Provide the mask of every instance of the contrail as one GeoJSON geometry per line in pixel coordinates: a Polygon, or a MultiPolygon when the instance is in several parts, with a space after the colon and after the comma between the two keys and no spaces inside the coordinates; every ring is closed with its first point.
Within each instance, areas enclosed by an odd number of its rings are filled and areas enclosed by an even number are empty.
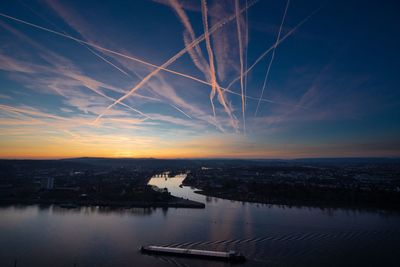
{"type": "MultiPolygon", "coordinates": [[[[150,116],[130,106],[126,104],[121,102],[119,104],[131,110],[136,112],[145,117],[149,119],[153,119],[150,116]]],[[[93,88],[87,87],[85,87],[96,93],[112,101],[116,101],[116,99],[108,96],[100,91],[93,88]]]]}
{"type": "Polygon", "coordinates": [[[214,104],[213,103],[213,98],[215,97],[216,89],[216,78],[214,62],[213,53],[210,42],[209,34],[208,19],[208,14],[206,0],[202,0],[201,3],[202,16],[204,32],[205,37],[206,47],[209,59],[209,72],[212,90],[210,94],[210,101],[212,106],[214,118],[216,117],[214,104]]]}
{"type": "Polygon", "coordinates": [[[240,83],[241,89],[242,107],[242,111],[243,127],[245,133],[246,131],[245,108],[244,84],[243,75],[244,70],[243,53],[243,43],[241,30],[240,19],[240,7],[239,0],[236,0],[235,3],[236,24],[237,28],[237,32],[239,47],[240,68],[240,83]]]}
{"type": "MultiPolygon", "coordinates": [[[[137,58],[114,51],[92,43],[53,30],[16,18],[2,13],[0,13],[0,17],[1,16],[38,29],[72,40],[109,53],[120,56],[124,58],[138,62],[151,67],[158,68],[167,72],[187,78],[198,82],[207,85],[211,85],[211,83],[189,75],[182,73],[157,65],[141,60],[137,58]]],[[[210,30],[210,34],[218,29],[228,22],[234,19],[234,16],[230,16],[224,21],[219,25],[213,26],[210,30]]],[[[235,92],[230,90],[230,88],[233,84],[235,82],[240,79],[240,75],[239,77],[232,81],[227,88],[220,87],[222,90],[231,94],[240,95],[235,92]]],[[[247,74],[265,55],[269,53],[268,50],[265,54],[261,55],[259,59],[247,70],[245,74],[247,74]]],[[[298,26],[282,38],[281,42],[282,41],[297,29],[299,25],[298,26]]],[[[193,41],[199,43],[204,40],[204,36],[200,36],[200,37],[193,41]]],[[[249,4],[247,8],[249,8],[258,1],[254,1],[249,4]]],[[[188,50],[192,48],[192,42],[185,47],[189,47],[188,50]]],[[[258,98],[250,97],[246,98],[258,100],[258,98]]],[[[262,99],[262,101],[271,101],[266,99],[262,99]]],[[[301,24],[305,22],[304,20],[301,24]]]]}
{"type": "MultiPolygon", "coordinates": [[[[116,69],[123,73],[130,78],[133,78],[132,75],[131,75],[127,73],[123,70],[97,53],[91,49],[89,47],[85,46],[88,50],[101,59],[116,69]]],[[[128,105],[122,102],[119,103],[119,104],[137,112],[138,112],[146,117],[150,119],[152,119],[151,117],[146,114],[139,111],[140,110],[135,109],[128,105]]],[[[193,118],[189,116],[189,115],[182,110],[180,109],[176,106],[172,104],[168,104],[178,111],[187,117],[191,119],[193,118]]],[[[150,98],[154,101],[163,102],[161,99],[155,98],[150,98]]],[[[113,101],[117,101],[116,100],[115,98],[111,98],[105,95],[102,95],[109,99],[113,101]]],[[[138,78],[143,79],[139,74],[134,71],[133,71],[138,78]]]]}
{"type": "Polygon", "coordinates": [[[210,78],[212,86],[212,90],[210,94],[210,100],[213,108],[214,118],[216,121],[215,113],[215,109],[213,103],[213,99],[217,90],[218,94],[218,100],[223,106],[230,118],[230,122],[232,127],[236,129],[236,125],[235,120],[232,115],[231,109],[227,104],[223,93],[221,89],[217,83],[217,79],[215,69],[213,52],[211,46],[209,30],[208,25],[208,12],[206,0],[202,0],[202,11],[204,31],[206,46],[209,57],[210,78]]]}
{"type": "MultiPolygon", "coordinates": [[[[97,56],[104,61],[126,75],[127,76],[133,79],[132,75],[131,75],[127,73],[117,66],[103,57],[99,54],[94,51],[88,47],[86,47],[87,49],[95,55],[97,56]]],[[[187,117],[191,119],[193,118],[189,116],[189,115],[182,110],[180,109],[176,106],[172,104],[168,104],[178,111],[187,117]]],[[[128,107],[130,109],[137,110],[127,105],[122,102],[118,103],[123,105],[122,106],[128,107]]],[[[133,71],[138,78],[143,79],[143,77],[134,71],[133,71]]],[[[153,101],[164,102],[160,99],[156,98],[152,98],[153,101]]],[[[145,115],[147,118],[152,119],[146,113],[145,115]]],[[[111,99],[112,101],[116,101],[116,99],[112,98],[111,99]]],[[[140,113],[143,114],[145,113],[140,113]]]]}
{"type": "MultiPolygon", "coordinates": [[[[32,27],[38,29],[72,40],[79,42],[100,50],[131,60],[156,68],[160,68],[161,70],[193,80],[203,84],[211,86],[211,83],[189,75],[172,70],[138,59],[134,57],[117,52],[92,43],[64,34],[60,32],[37,25],[2,13],[0,13],[0,16],[7,18],[32,27]]],[[[279,44],[287,38],[321,8],[315,11],[308,17],[301,22],[280,40],[279,44]]],[[[210,34],[215,31],[222,27],[222,26],[235,18],[236,16],[232,15],[222,22],[214,26],[210,30],[210,34]]],[[[224,91],[236,95],[241,96],[241,94],[235,92],[229,89],[236,81],[240,79],[240,76],[231,82],[227,88],[220,87],[224,91]]],[[[262,54],[245,73],[246,74],[254,68],[256,64],[271,51],[273,47],[262,54]]],[[[261,100],[269,103],[282,104],[271,100],[267,99],[263,99],[261,100]]],[[[197,44],[203,40],[204,40],[204,36],[201,36],[193,42],[197,41],[197,44]]],[[[258,0],[256,0],[249,3],[248,8],[255,4],[258,0]]],[[[256,97],[246,96],[246,98],[259,101],[256,97]]],[[[191,43],[185,47],[191,47],[192,43],[191,43]]],[[[243,12],[243,9],[240,11],[243,12]]]]}
{"type": "MultiPolygon", "coordinates": [[[[97,49],[131,60],[135,61],[154,68],[160,68],[161,70],[194,80],[204,84],[210,84],[207,82],[192,76],[172,70],[165,68],[161,66],[150,63],[132,56],[126,55],[119,52],[108,49],[96,44],[88,42],[78,38],[47,28],[29,22],[7,15],[0,12],[0,16],[16,21],[47,32],[53,33],[53,34],[85,44],[97,49]]],[[[202,38],[198,43],[203,40],[202,38]]]]}
{"type": "MultiPolygon", "coordinates": [[[[191,49],[196,45],[205,39],[205,34],[203,34],[186,47],[176,54],[171,58],[148,75],[140,82],[135,86],[126,94],[110,105],[96,118],[95,122],[96,122],[110,109],[118,103],[125,99],[131,95],[143,85],[152,77],[157,74],[160,70],[165,68],[167,67],[191,49]]],[[[217,30],[222,27],[227,23],[232,20],[237,16],[235,15],[231,15],[231,16],[219,23],[215,25],[209,30],[209,34],[211,34],[217,30]]],[[[245,10],[243,9],[240,11],[242,12],[245,10]]],[[[257,1],[254,1],[253,4],[257,1]]]]}
{"type": "MultiPolygon", "coordinates": [[[[254,63],[246,70],[245,74],[247,75],[247,73],[251,71],[259,62],[275,48],[279,45],[286,39],[290,36],[297,30],[314,15],[321,9],[321,7],[316,9],[312,12],[312,13],[300,22],[286,34],[276,43],[270,47],[258,57],[254,63]]],[[[229,83],[229,84],[224,90],[228,91],[232,86],[232,85],[240,79],[240,75],[233,80],[229,83]]],[[[253,99],[252,97],[248,97],[249,99],[253,99]]]]}
{"type": "MultiPolygon", "coordinates": [[[[245,23],[246,27],[245,42],[246,47],[245,52],[245,68],[247,71],[248,65],[248,50],[249,34],[248,15],[248,7],[247,9],[248,4],[248,0],[245,0],[246,9],[245,14],[245,23]]],[[[247,86],[248,78],[247,73],[246,71],[244,85],[245,85],[244,90],[244,95],[247,96],[247,86]]],[[[245,96],[245,103],[244,101],[245,109],[246,111],[247,103],[247,99],[245,96]]]]}
{"type": "MultiPolygon", "coordinates": [[[[125,72],[117,66],[112,63],[91,49],[86,45],[78,41],[75,42],[77,42],[99,58],[107,63],[117,69],[121,72],[129,76],[131,76],[129,74],[125,72]]],[[[26,6],[22,1],[21,3],[28,8],[36,15],[42,19],[55,27],[60,30],[59,28],[50,21],[45,18],[38,13],[36,12],[28,6],[26,6]]],[[[136,112],[145,117],[150,119],[150,117],[142,112],[130,106],[123,103],[119,103],[123,106],[131,110],[136,112]]],[[[88,88],[92,91],[99,95],[100,95],[112,101],[114,101],[117,99],[112,98],[97,90],[89,87],[86,88],[88,88]]],[[[63,35],[64,33],[66,36],[70,36],[65,32],[63,30],[63,35]]]]}
{"type": "Polygon", "coordinates": [[[65,121],[69,119],[67,118],[66,118],[51,114],[33,110],[31,110],[23,108],[18,108],[10,106],[0,104],[0,110],[4,110],[9,112],[20,113],[26,114],[34,116],[39,116],[51,119],[65,120],[65,121]]]}
{"type": "MultiPolygon", "coordinates": [[[[184,26],[186,30],[184,33],[184,42],[185,46],[187,46],[196,39],[194,31],[189,19],[179,3],[175,0],[170,0],[170,4],[177,14],[179,18],[184,26]]],[[[200,71],[205,75],[206,79],[211,82],[211,75],[210,74],[211,70],[209,65],[203,55],[199,45],[195,45],[195,49],[190,49],[188,52],[193,62],[200,71]]],[[[215,107],[213,101],[216,92],[215,90],[210,92],[210,100],[215,122],[215,123],[219,122],[216,120],[215,107]]],[[[214,75],[215,79],[215,86],[221,88],[217,81],[216,74],[214,75]]],[[[237,124],[231,116],[231,123],[234,128],[237,124]]],[[[213,87],[212,82],[210,87],[213,87]]],[[[215,65],[214,67],[214,72],[215,73],[215,65]]],[[[230,111],[229,110],[228,115],[230,111]]]]}
{"type": "MultiPolygon", "coordinates": [[[[130,78],[133,79],[132,75],[131,75],[127,73],[123,70],[97,53],[91,49],[89,47],[85,46],[88,50],[101,59],[110,65],[118,70],[123,73],[130,78]]],[[[172,104],[168,104],[178,111],[184,115],[192,119],[189,115],[180,109],[176,106],[172,104]]],[[[144,78],[135,71],[133,71],[136,76],[140,79],[142,79],[144,78]]],[[[160,99],[156,98],[152,98],[153,101],[164,102],[160,99]]],[[[118,103],[123,105],[122,106],[128,107],[128,108],[132,109],[131,107],[127,105],[122,102],[118,103]]],[[[116,101],[116,99],[112,98],[111,99],[112,101],[116,101]]],[[[145,114],[147,118],[152,119],[146,114],[145,114]]]]}
{"type": "MultiPolygon", "coordinates": [[[[58,30],[64,34],[70,36],[67,32],[63,30],[51,21],[37,12],[23,1],[22,0],[18,0],[18,2],[28,9],[33,13],[44,21],[51,25],[58,30]]],[[[125,75],[129,77],[131,77],[129,74],[102,56],[91,49],[86,45],[81,42],[77,41],[75,41],[87,49],[93,54],[98,57],[105,62],[119,71],[125,75]]]]}
{"type": "Polygon", "coordinates": [[[119,67],[114,64],[110,61],[105,58],[106,57],[101,56],[101,55],[90,48],[88,46],[81,43],[80,44],[84,46],[93,54],[108,64],[116,69],[120,72],[127,76],[127,77],[132,78],[134,78],[131,75],[119,67]]]}
{"type": "MultiPolygon", "coordinates": [[[[185,28],[183,38],[185,46],[187,46],[196,39],[195,33],[188,17],[177,0],[169,0],[170,5],[174,9],[183,25],[185,28]]],[[[210,80],[210,67],[204,57],[201,50],[199,45],[195,45],[194,49],[187,50],[192,60],[195,65],[206,77],[206,79],[210,80]]],[[[211,104],[214,117],[215,123],[217,122],[215,116],[215,109],[213,101],[211,99],[211,104]]],[[[214,94],[211,98],[215,96],[215,91],[210,94],[214,94]]]]}
{"type": "Polygon", "coordinates": [[[179,111],[187,117],[191,119],[193,118],[190,116],[178,107],[177,106],[173,104],[169,104],[170,106],[179,111]]]}
{"type": "MultiPolygon", "coordinates": [[[[186,30],[184,33],[184,40],[185,46],[189,45],[190,43],[196,39],[195,33],[188,17],[183,9],[177,0],[169,0],[169,2],[170,6],[174,9],[181,22],[185,28],[186,30]]],[[[203,56],[202,52],[199,45],[195,45],[194,49],[190,49],[188,52],[197,68],[201,70],[204,74],[209,72],[209,68],[208,64],[203,56]]]]}
{"type": "MultiPolygon", "coordinates": [[[[133,76],[126,72],[122,69],[92,49],[87,45],[81,42],[77,41],[76,42],[84,47],[94,55],[114,68],[123,74],[132,79],[133,79],[133,76]]],[[[29,6],[27,5],[21,0],[20,3],[27,8],[33,13],[57,29],[64,34],[70,36],[69,34],[61,29],[51,21],[44,17],[39,13],[34,10],[29,6]]],[[[190,118],[192,118],[190,116],[174,105],[172,104],[168,104],[177,110],[181,113],[190,118]]],[[[92,89],[91,90],[113,101],[117,100],[113,98],[108,98],[108,97],[92,89]]],[[[132,110],[136,111],[136,109],[132,108],[132,107],[122,103],[123,105],[121,106],[124,106],[132,110]]],[[[135,71],[133,71],[136,76],[141,79],[143,78],[135,71]]],[[[159,102],[163,101],[155,98],[151,100],[155,100],[159,102]]],[[[146,115],[146,117],[150,118],[150,117],[146,115]]]]}
{"type": "MultiPolygon", "coordinates": [[[[188,17],[177,0],[169,0],[170,5],[174,9],[183,25],[185,29],[183,36],[185,46],[187,46],[196,39],[195,33],[188,17]]],[[[194,49],[187,50],[191,58],[196,67],[204,74],[207,80],[211,81],[210,68],[209,64],[205,59],[203,55],[199,45],[195,45],[194,49]]],[[[215,123],[217,123],[214,104],[212,100],[215,95],[215,91],[210,92],[210,100],[213,113],[215,123]]]]}
{"type": "Polygon", "coordinates": [[[266,73],[264,80],[260,97],[258,101],[257,107],[254,115],[257,116],[258,111],[260,106],[261,100],[260,100],[263,96],[266,86],[269,74],[274,58],[277,45],[276,45],[279,41],[283,26],[286,16],[288,8],[289,8],[290,0],[287,0],[286,6],[280,26],[276,40],[275,45],[275,47],[273,48],[271,57],[266,73]]]}

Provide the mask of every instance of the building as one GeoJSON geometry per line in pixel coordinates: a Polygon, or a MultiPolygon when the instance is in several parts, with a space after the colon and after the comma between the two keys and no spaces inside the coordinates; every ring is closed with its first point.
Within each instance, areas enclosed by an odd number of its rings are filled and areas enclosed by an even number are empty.
{"type": "Polygon", "coordinates": [[[41,183],[41,187],[44,189],[51,190],[54,188],[54,179],[53,177],[50,177],[42,179],[41,183]]]}

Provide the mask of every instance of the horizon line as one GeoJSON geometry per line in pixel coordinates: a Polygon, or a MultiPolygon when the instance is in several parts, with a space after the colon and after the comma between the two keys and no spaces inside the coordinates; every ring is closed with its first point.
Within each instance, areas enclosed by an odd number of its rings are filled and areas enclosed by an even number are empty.
{"type": "Polygon", "coordinates": [[[173,157],[169,158],[165,157],[100,157],[92,156],[70,157],[30,157],[22,158],[12,157],[0,158],[0,160],[63,160],[86,159],[108,159],[112,160],[125,159],[141,160],[139,159],[152,160],[254,160],[262,160],[289,161],[311,159],[309,160],[316,159],[400,159],[400,155],[396,156],[345,156],[341,157],[335,156],[308,157],[281,158],[273,158],[251,157],[247,158],[233,157],[173,157]]]}

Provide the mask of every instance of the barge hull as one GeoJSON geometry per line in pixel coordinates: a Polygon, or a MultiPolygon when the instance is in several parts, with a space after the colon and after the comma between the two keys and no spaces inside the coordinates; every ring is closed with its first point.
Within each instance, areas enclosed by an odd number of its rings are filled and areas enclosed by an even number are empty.
{"type": "Polygon", "coordinates": [[[244,262],[246,258],[242,255],[233,251],[229,252],[212,251],[200,250],[191,249],[177,248],[170,247],[154,246],[145,246],[140,248],[142,253],[160,255],[166,255],[182,257],[200,258],[217,260],[235,262],[244,262]]]}

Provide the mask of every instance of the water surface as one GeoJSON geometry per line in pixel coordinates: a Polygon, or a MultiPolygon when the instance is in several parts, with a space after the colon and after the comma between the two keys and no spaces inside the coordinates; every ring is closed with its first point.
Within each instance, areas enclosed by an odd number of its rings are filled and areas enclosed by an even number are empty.
{"type": "Polygon", "coordinates": [[[54,206],[16,206],[0,207],[0,266],[12,266],[17,258],[17,266],[87,266],[230,266],[228,263],[190,259],[142,255],[138,250],[142,245],[155,244],[206,249],[225,250],[233,249],[243,252],[249,259],[245,266],[387,266],[398,266],[397,252],[400,245],[400,216],[381,212],[365,212],[342,209],[326,209],[254,204],[237,202],[195,194],[190,187],[179,187],[185,176],[181,175],[171,178],[152,178],[149,183],[162,188],[166,187],[173,195],[206,203],[206,209],[184,209],[180,208],[156,209],[111,209],[95,207],[85,207],[77,209],[64,209],[54,206]]]}

